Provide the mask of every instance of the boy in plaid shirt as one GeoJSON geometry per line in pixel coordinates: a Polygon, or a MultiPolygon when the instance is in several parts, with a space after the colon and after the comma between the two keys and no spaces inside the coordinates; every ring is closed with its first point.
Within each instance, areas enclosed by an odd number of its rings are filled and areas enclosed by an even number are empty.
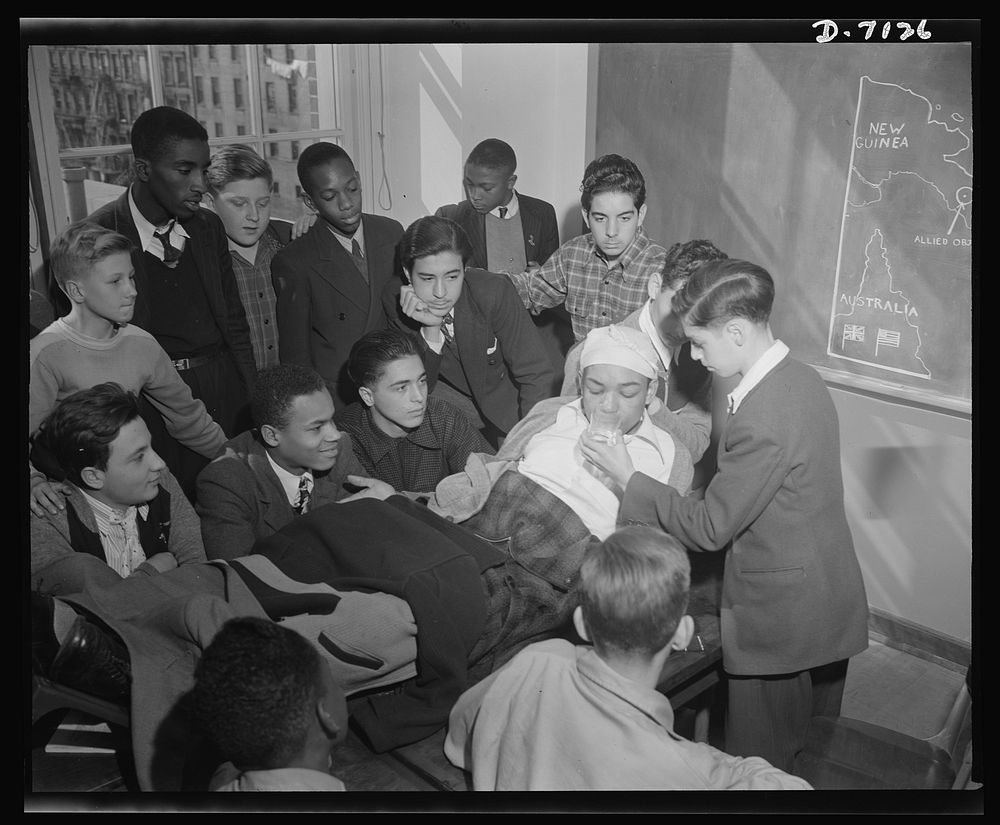
{"type": "Polygon", "coordinates": [[[646,289],[650,275],[662,271],[667,250],[649,239],[642,227],[646,213],[644,178],[634,162],[610,153],[595,160],[587,166],[581,188],[582,215],[591,231],[565,243],[540,267],[530,267],[524,272],[509,275],[527,309],[534,315],[547,308],[564,304],[571,317],[575,340],[581,342],[591,329],[617,323],[644,304],[648,297],[646,289]]]}

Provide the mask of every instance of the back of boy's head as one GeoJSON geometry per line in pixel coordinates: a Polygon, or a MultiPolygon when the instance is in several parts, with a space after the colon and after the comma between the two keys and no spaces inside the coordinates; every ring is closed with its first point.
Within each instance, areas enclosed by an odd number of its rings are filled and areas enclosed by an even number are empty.
{"type": "Polygon", "coordinates": [[[742,318],[759,325],[766,324],[769,320],[774,298],[774,284],[771,275],[760,266],[739,259],[726,259],[708,263],[698,268],[672,300],[672,312],[688,326],[706,327],[719,325],[732,318],[742,318]]]}
{"type": "Polygon", "coordinates": [[[598,654],[611,652],[648,658],[663,649],[672,639],[687,608],[690,579],[690,564],[685,550],[675,538],[659,530],[644,525],[621,528],[599,544],[594,544],[588,549],[580,570],[577,592],[586,628],[598,654]]]}
{"type": "Polygon", "coordinates": [[[65,293],[67,281],[77,280],[88,276],[95,264],[115,253],[130,253],[133,247],[129,238],[112,230],[84,220],[68,225],[53,241],[50,248],[50,269],[53,279],[65,293]]]}
{"type": "Polygon", "coordinates": [[[350,352],[348,363],[348,374],[357,387],[373,388],[385,372],[389,363],[408,356],[420,356],[420,350],[415,339],[407,333],[393,329],[374,330],[365,334],[354,343],[350,352]]]}
{"type": "Polygon", "coordinates": [[[144,111],[134,122],[131,129],[131,144],[134,157],[153,162],[161,158],[174,143],[183,140],[208,141],[208,134],[205,128],[192,116],[177,108],[166,106],[160,106],[144,111]]]}
{"type": "Polygon", "coordinates": [[[667,252],[662,271],[661,282],[661,289],[678,289],[683,285],[695,270],[708,263],[719,260],[724,260],[729,257],[708,240],[697,239],[684,242],[674,243],[667,252]]]}
{"type": "Polygon", "coordinates": [[[196,668],[193,698],[196,722],[213,740],[224,758],[241,770],[282,768],[303,751],[323,687],[321,668],[326,666],[312,644],[299,634],[272,621],[254,617],[227,620],[204,652],[196,668]]]}
{"type": "Polygon", "coordinates": [[[581,205],[585,211],[589,213],[594,196],[606,192],[616,192],[631,195],[635,209],[639,210],[645,202],[646,192],[644,178],[634,162],[617,154],[608,154],[591,161],[586,168],[581,186],[581,205]]]}
{"type": "Polygon", "coordinates": [[[308,191],[310,186],[310,174],[313,169],[336,161],[345,160],[353,167],[353,162],[347,152],[341,146],[328,142],[319,142],[310,145],[303,149],[299,156],[296,167],[299,180],[302,187],[308,191]]]}
{"type": "Polygon", "coordinates": [[[233,144],[218,149],[212,156],[210,165],[206,173],[207,180],[212,192],[217,193],[227,185],[234,181],[264,178],[270,188],[273,184],[273,172],[269,163],[246,144],[233,144]]]}
{"type": "Polygon", "coordinates": [[[110,445],[118,436],[122,428],[140,416],[137,396],[116,383],[105,382],[74,393],[64,398],[42,422],[35,438],[39,444],[58,464],[72,483],[81,486],[81,473],[84,468],[93,467],[102,470],[107,468],[110,452],[110,445]]]}
{"type": "Polygon", "coordinates": [[[512,147],[504,141],[494,138],[490,138],[482,141],[471,151],[466,162],[469,165],[479,166],[487,168],[504,170],[508,176],[515,172],[517,163],[515,153],[512,147]]]}
{"type": "Polygon", "coordinates": [[[254,423],[258,428],[266,424],[281,430],[286,426],[290,418],[290,410],[295,398],[327,389],[323,378],[312,369],[296,364],[279,364],[261,370],[257,376],[251,401],[251,413],[254,423]]]}

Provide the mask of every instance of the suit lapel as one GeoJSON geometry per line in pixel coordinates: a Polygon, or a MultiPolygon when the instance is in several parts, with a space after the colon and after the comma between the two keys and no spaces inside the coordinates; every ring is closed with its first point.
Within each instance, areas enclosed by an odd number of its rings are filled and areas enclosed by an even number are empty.
{"type": "Polygon", "coordinates": [[[526,262],[538,261],[538,246],[540,234],[540,222],[528,203],[523,197],[519,196],[519,212],[521,219],[522,232],[525,246],[526,262]]]}
{"type": "Polygon", "coordinates": [[[283,488],[273,469],[262,445],[254,440],[248,459],[257,482],[257,494],[263,522],[272,532],[276,532],[291,521],[294,515],[283,488]]]}
{"type": "Polygon", "coordinates": [[[479,309],[471,292],[468,278],[464,283],[462,293],[456,303],[455,342],[461,356],[462,367],[470,387],[474,393],[484,386],[484,367],[487,348],[493,346],[493,340],[487,320],[479,309]]]}
{"type": "Polygon", "coordinates": [[[208,245],[200,241],[205,231],[204,217],[200,213],[195,215],[183,226],[189,235],[189,244],[198,274],[210,306],[214,308],[217,304],[216,297],[220,294],[221,284],[218,278],[209,278],[208,274],[214,271],[207,259],[208,251],[208,245]]]}
{"type": "MultiPolygon", "coordinates": [[[[335,237],[327,225],[322,224],[315,233],[315,241],[319,263],[316,270],[320,278],[346,299],[367,313],[371,303],[370,288],[358,271],[351,257],[335,237]]],[[[314,233],[310,232],[306,237],[312,237],[314,233]]]]}
{"type": "Polygon", "coordinates": [[[389,244],[383,243],[382,235],[379,229],[363,213],[362,220],[365,236],[365,252],[368,262],[369,323],[379,316],[382,305],[381,300],[381,294],[385,281],[380,277],[380,273],[391,272],[390,278],[394,275],[395,248],[389,244]]]}

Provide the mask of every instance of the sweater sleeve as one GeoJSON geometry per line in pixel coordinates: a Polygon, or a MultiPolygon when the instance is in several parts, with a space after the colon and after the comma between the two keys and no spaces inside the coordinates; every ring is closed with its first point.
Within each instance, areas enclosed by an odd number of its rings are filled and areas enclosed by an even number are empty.
{"type": "Polygon", "coordinates": [[[171,506],[171,526],[168,547],[169,552],[176,558],[178,565],[207,561],[201,531],[200,521],[193,507],[184,494],[175,478],[168,470],[164,470],[165,475],[160,479],[170,496],[171,506]]]}
{"type": "Polygon", "coordinates": [[[183,381],[164,350],[153,340],[154,350],[151,356],[151,367],[149,377],[142,390],[152,405],[163,418],[169,434],[179,442],[209,459],[216,456],[227,439],[219,424],[210,417],[202,401],[194,398],[187,384],[183,381]]]}

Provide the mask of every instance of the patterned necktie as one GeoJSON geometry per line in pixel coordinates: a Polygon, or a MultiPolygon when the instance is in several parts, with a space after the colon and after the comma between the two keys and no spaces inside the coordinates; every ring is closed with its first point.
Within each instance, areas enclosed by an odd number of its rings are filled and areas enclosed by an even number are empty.
{"type": "Polygon", "coordinates": [[[508,208],[504,206],[500,206],[502,207],[499,207],[500,218],[505,220],[508,210],[508,208]]]}
{"type": "Polygon", "coordinates": [[[164,258],[164,263],[169,267],[174,267],[181,256],[182,252],[172,245],[170,241],[170,233],[173,226],[173,221],[162,232],[158,231],[154,231],[154,237],[161,242],[163,248],[164,258]]]}
{"type": "Polygon", "coordinates": [[[298,489],[298,499],[293,509],[298,516],[307,511],[310,497],[310,490],[307,476],[303,475],[300,479],[298,489]]]}
{"type": "Polygon", "coordinates": [[[360,245],[356,239],[352,239],[352,247],[351,256],[357,268],[366,282],[366,284],[369,280],[369,276],[367,262],[361,251],[360,245]]]}
{"type": "Polygon", "coordinates": [[[454,322],[452,314],[450,312],[445,315],[441,326],[441,330],[447,344],[452,344],[454,340],[453,327],[454,322]]]}

